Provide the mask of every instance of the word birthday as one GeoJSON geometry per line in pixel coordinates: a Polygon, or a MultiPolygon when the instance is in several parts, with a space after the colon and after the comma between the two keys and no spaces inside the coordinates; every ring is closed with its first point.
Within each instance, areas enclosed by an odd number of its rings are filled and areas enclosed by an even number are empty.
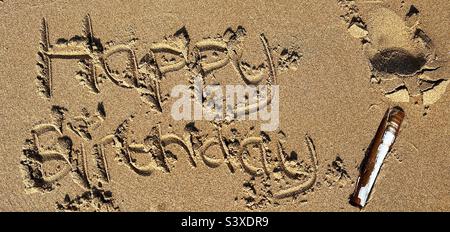
{"type": "Polygon", "coordinates": [[[149,176],[156,172],[163,172],[170,173],[180,154],[176,154],[171,151],[175,146],[181,149],[189,161],[192,167],[197,167],[200,162],[212,169],[225,165],[233,173],[240,170],[254,177],[263,177],[271,181],[287,180],[291,183],[271,191],[274,198],[283,198],[303,192],[312,187],[316,181],[317,167],[317,159],[314,145],[312,139],[306,134],[304,142],[309,152],[307,156],[310,161],[306,162],[297,158],[296,152],[288,152],[285,147],[286,135],[281,131],[277,133],[268,133],[262,132],[258,135],[248,137],[241,135],[235,129],[231,129],[231,135],[225,135],[223,127],[217,127],[214,134],[201,135],[199,129],[192,124],[187,124],[184,133],[180,134],[172,133],[163,133],[159,125],[152,128],[147,136],[140,143],[130,139],[134,116],[130,116],[114,129],[114,133],[105,135],[99,138],[93,136],[95,130],[101,126],[106,119],[106,111],[103,104],[99,104],[97,113],[86,112],[82,115],[68,117],[68,110],[58,106],[52,107],[53,121],[34,126],[31,130],[31,136],[25,142],[21,164],[22,164],[28,189],[50,191],[59,185],[59,181],[69,176],[84,189],[97,188],[99,183],[103,186],[112,180],[110,169],[113,160],[119,164],[128,166],[130,170],[141,176],[149,176]],[[219,148],[222,154],[218,156],[209,151],[215,147],[219,148]],[[92,147],[85,146],[92,143],[92,147]],[[52,169],[50,164],[56,167],[52,169]]]}

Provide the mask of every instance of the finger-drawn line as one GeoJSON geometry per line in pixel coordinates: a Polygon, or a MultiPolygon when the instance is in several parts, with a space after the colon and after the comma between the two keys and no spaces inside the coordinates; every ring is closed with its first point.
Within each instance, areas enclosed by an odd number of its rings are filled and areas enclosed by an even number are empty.
{"type": "Polygon", "coordinates": [[[41,24],[40,33],[41,35],[39,44],[40,44],[38,55],[38,74],[37,78],[40,83],[42,89],[41,91],[46,97],[50,98],[52,95],[52,67],[50,58],[45,54],[50,50],[48,25],[46,19],[42,17],[41,24]]]}
{"type": "Polygon", "coordinates": [[[225,66],[229,63],[229,58],[227,55],[223,58],[212,62],[207,62],[203,60],[203,58],[202,53],[208,51],[213,51],[213,53],[227,53],[227,43],[223,41],[216,39],[205,39],[200,41],[195,44],[194,50],[196,49],[198,53],[198,57],[199,63],[204,73],[209,73],[213,71],[221,68],[225,66]]]}
{"type": "Polygon", "coordinates": [[[274,197],[277,198],[283,198],[291,196],[300,193],[304,192],[312,187],[313,187],[316,182],[317,176],[318,162],[317,160],[315,147],[313,142],[309,135],[305,135],[305,142],[307,145],[309,152],[310,162],[311,160],[312,166],[312,171],[309,175],[308,173],[309,178],[308,180],[296,186],[287,189],[281,190],[275,193],[274,192],[274,197]]]}
{"type": "Polygon", "coordinates": [[[137,80],[137,72],[138,68],[137,63],[136,56],[133,50],[128,46],[124,44],[119,44],[109,49],[103,54],[102,61],[104,69],[108,77],[115,83],[120,86],[128,88],[132,88],[136,86],[137,80]],[[126,83],[122,78],[118,77],[118,74],[113,74],[113,73],[110,69],[108,64],[108,60],[111,56],[112,55],[116,53],[120,53],[121,52],[126,52],[128,57],[128,61],[131,66],[132,72],[132,84],[126,83]]]}
{"type": "Polygon", "coordinates": [[[84,145],[82,142],[81,145],[80,157],[82,160],[82,168],[84,173],[84,177],[89,188],[91,186],[91,182],[88,167],[88,162],[85,150],[84,145]]]}
{"type": "Polygon", "coordinates": [[[171,144],[176,144],[180,146],[187,152],[189,160],[192,166],[195,167],[197,166],[194,157],[194,152],[190,143],[186,142],[188,140],[180,138],[178,135],[174,134],[164,134],[166,135],[162,135],[160,140],[163,146],[163,149],[167,146],[171,144]]]}
{"type": "Polygon", "coordinates": [[[133,159],[131,154],[134,152],[139,153],[149,153],[151,152],[150,148],[149,148],[143,144],[131,144],[127,146],[126,150],[129,158],[129,162],[133,170],[137,173],[143,175],[150,175],[159,168],[156,167],[156,166],[151,163],[146,164],[148,165],[140,166],[136,165],[133,159]]]}
{"type": "Polygon", "coordinates": [[[260,151],[260,158],[263,165],[264,167],[265,152],[266,152],[262,144],[263,144],[263,139],[260,137],[250,137],[248,138],[247,138],[242,141],[240,150],[238,154],[238,158],[242,166],[246,172],[252,175],[257,176],[258,176],[268,172],[263,168],[259,168],[252,165],[245,161],[244,157],[244,152],[248,152],[246,149],[247,146],[256,145],[254,144],[258,145],[258,147],[260,151]]]}
{"type": "Polygon", "coordinates": [[[37,150],[37,153],[40,157],[42,163],[53,160],[60,160],[65,162],[65,167],[56,174],[55,174],[50,177],[43,175],[42,178],[45,183],[52,183],[61,179],[67,175],[71,171],[72,167],[70,160],[63,154],[57,151],[51,150],[46,150],[42,151],[41,149],[39,137],[41,135],[48,132],[56,132],[61,138],[63,135],[58,127],[52,124],[41,124],[34,127],[31,132],[32,132],[34,143],[37,150]]]}
{"type": "Polygon", "coordinates": [[[269,51],[268,41],[264,34],[261,34],[260,37],[261,40],[264,48],[265,53],[269,67],[269,73],[268,84],[272,85],[276,85],[277,83],[276,76],[276,72],[272,56],[270,49],[269,51]]]}

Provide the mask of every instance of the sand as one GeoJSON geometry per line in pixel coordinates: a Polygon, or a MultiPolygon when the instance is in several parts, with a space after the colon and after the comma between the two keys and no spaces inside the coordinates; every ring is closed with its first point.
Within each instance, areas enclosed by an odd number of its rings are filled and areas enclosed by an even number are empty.
{"type": "Polygon", "coordinates": [[[450,1],[412,0],[358,1],[338,0],[303,1],[210,1],[200,2],[178,1],[21,1],[1,0],[0,5],[0,64],[1,82],[0,211],[346,211],[450,211],[450,88],[450,1]],[[174,120],[170,113],[175,99],[169,95],[174,86],[192,84],[194,75],[201,75],[205,84],[228,85],[279,85],[279,127],[274,131],[261,132],[261,120],[205,121],[174,120]],[[360,209],[349,204],[349,196],[354,191],[359,166],[387,108],[393,106],[403,107],[406,117],[391,151],[384,162],[367,206],[360,209]]]}

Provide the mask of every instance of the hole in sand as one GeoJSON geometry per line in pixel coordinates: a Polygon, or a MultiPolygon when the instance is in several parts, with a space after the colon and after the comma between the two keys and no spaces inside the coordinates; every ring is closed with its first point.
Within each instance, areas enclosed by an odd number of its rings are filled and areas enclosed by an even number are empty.
{"type": "Polygon", "coordinates": [[[372,66],[378,71],[386,73],[405,75],[410,75],[415,73],[421,69],[425,64],[426,60],[423,56],[415,56],[411,54],[407,51],[402,49],[394,48],[396,49],[386,49],[378,53],[370,59],[372,66]]]}

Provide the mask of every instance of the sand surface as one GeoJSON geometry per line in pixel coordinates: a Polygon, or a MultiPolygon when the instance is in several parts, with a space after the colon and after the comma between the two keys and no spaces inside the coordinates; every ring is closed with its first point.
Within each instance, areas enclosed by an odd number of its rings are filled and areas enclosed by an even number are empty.
{"type": "Polygon", "coordinates": [[[382,167],[370,199],[363,211],[450,211],[450,86],[450,2],[434,0],[369,0],[267,1],[68,1],[64,0],[28,1],[0,0],[0,84],[1,88],[0,135],[0,211],[360,211],[347,202],[358,177],[358,168],[387,108],[397,105],[405,109],[406,117],[398,137],[382,167]],[[214,123],[207,121],[176,121],[169,115],[174,99],[168,95],[175,85],[189,85],[193,75],[200,73],[207,84],[264,84],[279,85],[280,126],[273,132],[260,132],[261,121],[238,121],[214,123]]]}

